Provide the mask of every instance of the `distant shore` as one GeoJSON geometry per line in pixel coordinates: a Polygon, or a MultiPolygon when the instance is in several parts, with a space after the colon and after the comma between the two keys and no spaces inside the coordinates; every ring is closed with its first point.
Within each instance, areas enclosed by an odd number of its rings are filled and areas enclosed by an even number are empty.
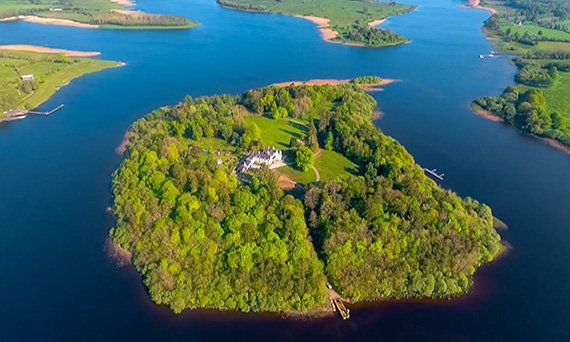
{"type": "Polygon", "coordinates": [[[469,5],[462,5],[459,7],[463,8],[474,9],[478,9],[483,10],[488,12],[492,15],[497,14],[498,12],[496,9],[489,7],[480,6],[480,0],[469,0],[469,5]]]}
{"type": "Polygon", "coordinates": [[[135,6],[135,2],[130,0],[110,0],[110,1],[123,6],[126,7],[133,7],[135,6]]]}
{"type": "MultiPolygon", "coordinates": [[[[334,39],[340,34],[329,26],[330,20],[326,18],[311,16],[295,15],[294,17],[303,19],[308,20],[316,24],[318,29],[321,34],[322,39],[327,42],[345,45],[349,46],[364,47],[369,47],[363,43],[345,42],[334,39]]],[[[368,27],[375,27],[384,23],[387,19],[382,19],[380,20],[375,20],[368,23],[368,27]]]]}
{"type": "Polygon", "coordinates": [[[17,44],[13,45],[0,45],[0,51],[12,51],[16,52],[18,51],[31,52],[46,53],[61,54],[70,57],[92,57],[99,56],[101,52],[89,51],[78,51],[62,49],[52,48],[40,46],[30,45],[20,45],[17,44]]]}
{"type": "Polygon", "coordinates": [[[87,28],[89,29],[100,28],[100,26],[91,24],[82,23],[66,19],[45,18],[41,17],[24,15],[19,15],[21,16],[16,16],[0,19],[0,22],[19,21],[49,25],[65,26],[79,28],[87,28]]]}
{"type": "MultiPolygon", "coordinates": [[[[276,83],[272,84],[272,86],[283,87],[287,86],[310,85],[336,85],[351,84],[352,79],[312,79],[305,81],[292,81],[276,83]]],[[[397,82],[402,82],[398,79],[382,79],[382,81],[376,83],[366,84],[357,84],[363,87],[367,91],[373,91],[378,90],[379,87],[391,84],[397,82]]]]}

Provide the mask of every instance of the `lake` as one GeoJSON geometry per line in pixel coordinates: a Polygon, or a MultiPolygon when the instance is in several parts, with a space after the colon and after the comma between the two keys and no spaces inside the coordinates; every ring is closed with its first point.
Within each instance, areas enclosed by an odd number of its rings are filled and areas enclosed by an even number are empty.
{"type": "Polygon", "coordinates": [[[388,20],[386,25],[410,38],[414,43],[393,48],[369,49],[325,43],[311,22],[284,16],[234,12],[218,7],[213,0],[139,0],[139,9],[185,15],[202,23],[198,28],[186,31],[140,31],[88,30],[17,22],[0,24],[0,44],[31,44],[70,49],[102,52],[102,58],[127,62],[125,66],[76,79],[39,108],[48,109],[64,102],[66,108],[49,117],[34,117],[0,126],[0,275],[0,341],[55,340],[214,340],[309,340],[570,340],[570,280],[570,157],[506,125],[485,120],[473,114],[468,106],[473,98],[497,94],[512,81],[516,69],[506,58],[478,59],[493,48],[480,29],[489,13],[459,8],[460,0],[408,0],[421,6],[414,12],[388,20]],[[385,116],[376,123],[383,131],[399,140],[414,156],[420,165],[446,172],[445,187],[487,203],[511,229],[500,234],[514,247],[510,253],[497,262],[480,270],[472,293],[452,301],[381,303],[353,307],[349,322],[335,317],[312,321],[285,320],[271,315],[189,311],[177,316],[150,301],[138,274],[131,268],[118,268],[106,259],[104,241],[115,220],[105,209],[111,204],[111,174],[123,158],[114,152],[131,123],[157,107],[176,103],[188,94],[192,96],[235,93],[277,82],[318,78],[347,78],[369,74],[404,80],[373,94],[385,116]]]}

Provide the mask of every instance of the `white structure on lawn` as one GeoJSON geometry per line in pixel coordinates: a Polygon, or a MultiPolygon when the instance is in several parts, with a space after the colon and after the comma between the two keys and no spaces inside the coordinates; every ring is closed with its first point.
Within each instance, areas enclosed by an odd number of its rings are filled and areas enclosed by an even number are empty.
{"type": "Polygon", "coordinates": [[[34,75],[32,74],[28,74],[30,75],[22,75],[21,77],[23,81],[33,81],[34,79],[34,75]]]}
{"type": "Polygon", "coordinates": [[[283,156],[282,151],[272,147],[257,151],[253,151],[242,161],[237,166],[236,170],[241,173],[246,172],[250,169],[257,169],[264,165],[270,166],[274,164],[283,160],[283,156]]]}

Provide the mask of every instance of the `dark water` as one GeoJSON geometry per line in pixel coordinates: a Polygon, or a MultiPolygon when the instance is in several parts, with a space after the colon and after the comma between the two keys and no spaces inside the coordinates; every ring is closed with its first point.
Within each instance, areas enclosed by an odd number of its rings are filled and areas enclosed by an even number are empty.
{"type": "Polygon", "coordinates": [[[570,222],[570,157],[506,126],[481,119],[471,113],[467,104],[475,97],[497,94],[513,79],[514,67],[505,59],[480,60],[478,56],[492,48],[479,29],[487,12],[459,9],[457,0],[413,0],[421,5],[416,12],[389,20],[388,25],[412,38],[413,44],[387,49],[364,49],[324,43],[310,22],[277,15],[260,15],[222,10],[211,0],[140,0],[140,9],[182,14],[200,21],[202,26],[190,31],[159,32],[91,30],[13,23],[0,25],[0,42],[43,45],[72,49],[101,51],[104,58],[125,61],[125,67],[83,77],[57,93],[42,109],[65,103],[65,109],[48,118],[38,116],[0,127],[0,341],[87,340],[208,340],[217,339],[248,340],[411,340],[569,340],[570,222]],[[377,124],[407,147],[420,164],[446,172],[445,186],[488,203],[511,228],[503,235],[515,248],[506,258],[480,271],[472,294],[450,302],[424,303],[390,303],[354,308],[349,322],[333,318],[307,322],[284,320],[272,316],[196,311],[177,316],[150,302],[137,274],[130,268],[117,269],[107,261],[102,245],[114,219],[105,210],[110,203],[110,174],[122,160],[114,151],[131,122],[158,106],[176,103],[187,94],[194,96],[227,92],[234,93],[280,81],[316,78],[347,78],[366,73],[405,80],[375,95],[385,115],[377,124]]]}

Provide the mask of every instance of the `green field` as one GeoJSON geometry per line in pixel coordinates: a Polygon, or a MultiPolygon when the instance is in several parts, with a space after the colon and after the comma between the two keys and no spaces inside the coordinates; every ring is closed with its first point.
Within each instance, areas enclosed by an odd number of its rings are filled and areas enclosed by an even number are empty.
{"type": "Polygon", "coordinates": [[[566,40],[570,40],[570,33],[562,31],[550,29],[534,25],[527,24],[519,26],[514,24],[512,25],[507,25],[501,26],[501,31],[506,32],[510,27],[512,34],[517,33],[523,35],[527,32],[531,35],[536,36],[540,36],[546,39],[566,40]],[[540,31],[543,34],[539,34],[540,31]]]}
{"type": "Polygon", "coordinates": [[[338,177],[343,178],[347,177],[351,174],[358,174],[358,167],[356,164],[349,160],[341,154],[337,152],[329,150],[323,150],[321,156],[315,160],[314,165],[319,171],[321,177],[321,181],[325,181],[334,179],[338,177]]]}
{"type": "Polygon", "coordinates": [[[59,55],[27,52],[0,52],[0,113],[13,108],[31,109],[36,107],[47,100],[56,92],[58,88],[64,86],[72,80],[83,75],[120,65],[116,62],[85,58],[72,58],[59,55]],[[20,75],[34,74],[34,81],[22,81],[20,75]]]}
{"type": "Polygon", "coordinates": [[[217,0],[221,5],[232,9],[250,11],[274,13],[297,16],[313,16],[330,19],[329,26],[340,33],[336,40],[348,42],[359,43],[369,46],[389,46],[401,44],[407,41],[403,36],[395,35],[388,38],[384,36],[371,39],[363,38],[376,34],[383,30],[370,29],[367,24],[372,21],[384,19],[389,16],[399,15],[413,10],[415,6],[360,0],[289,0],[285,1],[265,0],[217,0]],[[358,27],[367,33],[355,33],[354,27],[358,27]],[[348,36],[349,31],[352,38],[348,36]]]}
{"type": "Polygon", "coordinates": [[[263,141],[267,146],[271,146],[280,149],[285,149],[289,148],[291,137],[294,137],[300,139],[304,137],[308,127],[300,122],[289,119],[272,119],[260,116],[253,116],[246,118],[246,121],[255,123],[261,130],[261,137],[263,141]]]}
{"type": "Polygon", "coordinates": [[[313,170],[311,169],[307,171],[300,171],[291,166],[285,166],[278,169],[279,172],[288,176],[293,180],[298,183],[305,184],[311,183],[316,181],[316,176],[313,170]]]}
{"type": "Polygon", "coordinates": [[[564,51],[570,51],[570,42],[556,42],[546,41],[542,41],[538,43],[537,48],[541,50],[545,50],[564,51]]]}
{"type": "Polygon", "coordinates": [[[186,29],[197,25],[196,23],[183,17],[170,15],[153,15],[140,12],[135,14],[120,14],[112,11],[119,10],[123,10],[124,6],[120,5],[109,0],[68,0],[64,2],[51,0],[0,0],[0,18],[6,18],[21,15],[29,15],[47,18],[63,19],[70,20],[82,23],[99,25],[103,28],[126,29],[186,29]]]}
{"type": "MultiPolygon", "coordinates": [[[[549,112],[557,111],[564,115],[567,119],[570,126],[570,72],[560,72],[560,79],[554,82],[553,86],[546,88],[537,88],[543,90],[547,103],[547,108],[549,112]]],[[[521,88],[526,89],[531,87],[523,87],[521,88]]],[[[569,125],[568,129],[570,129],[569,125]]]]}

